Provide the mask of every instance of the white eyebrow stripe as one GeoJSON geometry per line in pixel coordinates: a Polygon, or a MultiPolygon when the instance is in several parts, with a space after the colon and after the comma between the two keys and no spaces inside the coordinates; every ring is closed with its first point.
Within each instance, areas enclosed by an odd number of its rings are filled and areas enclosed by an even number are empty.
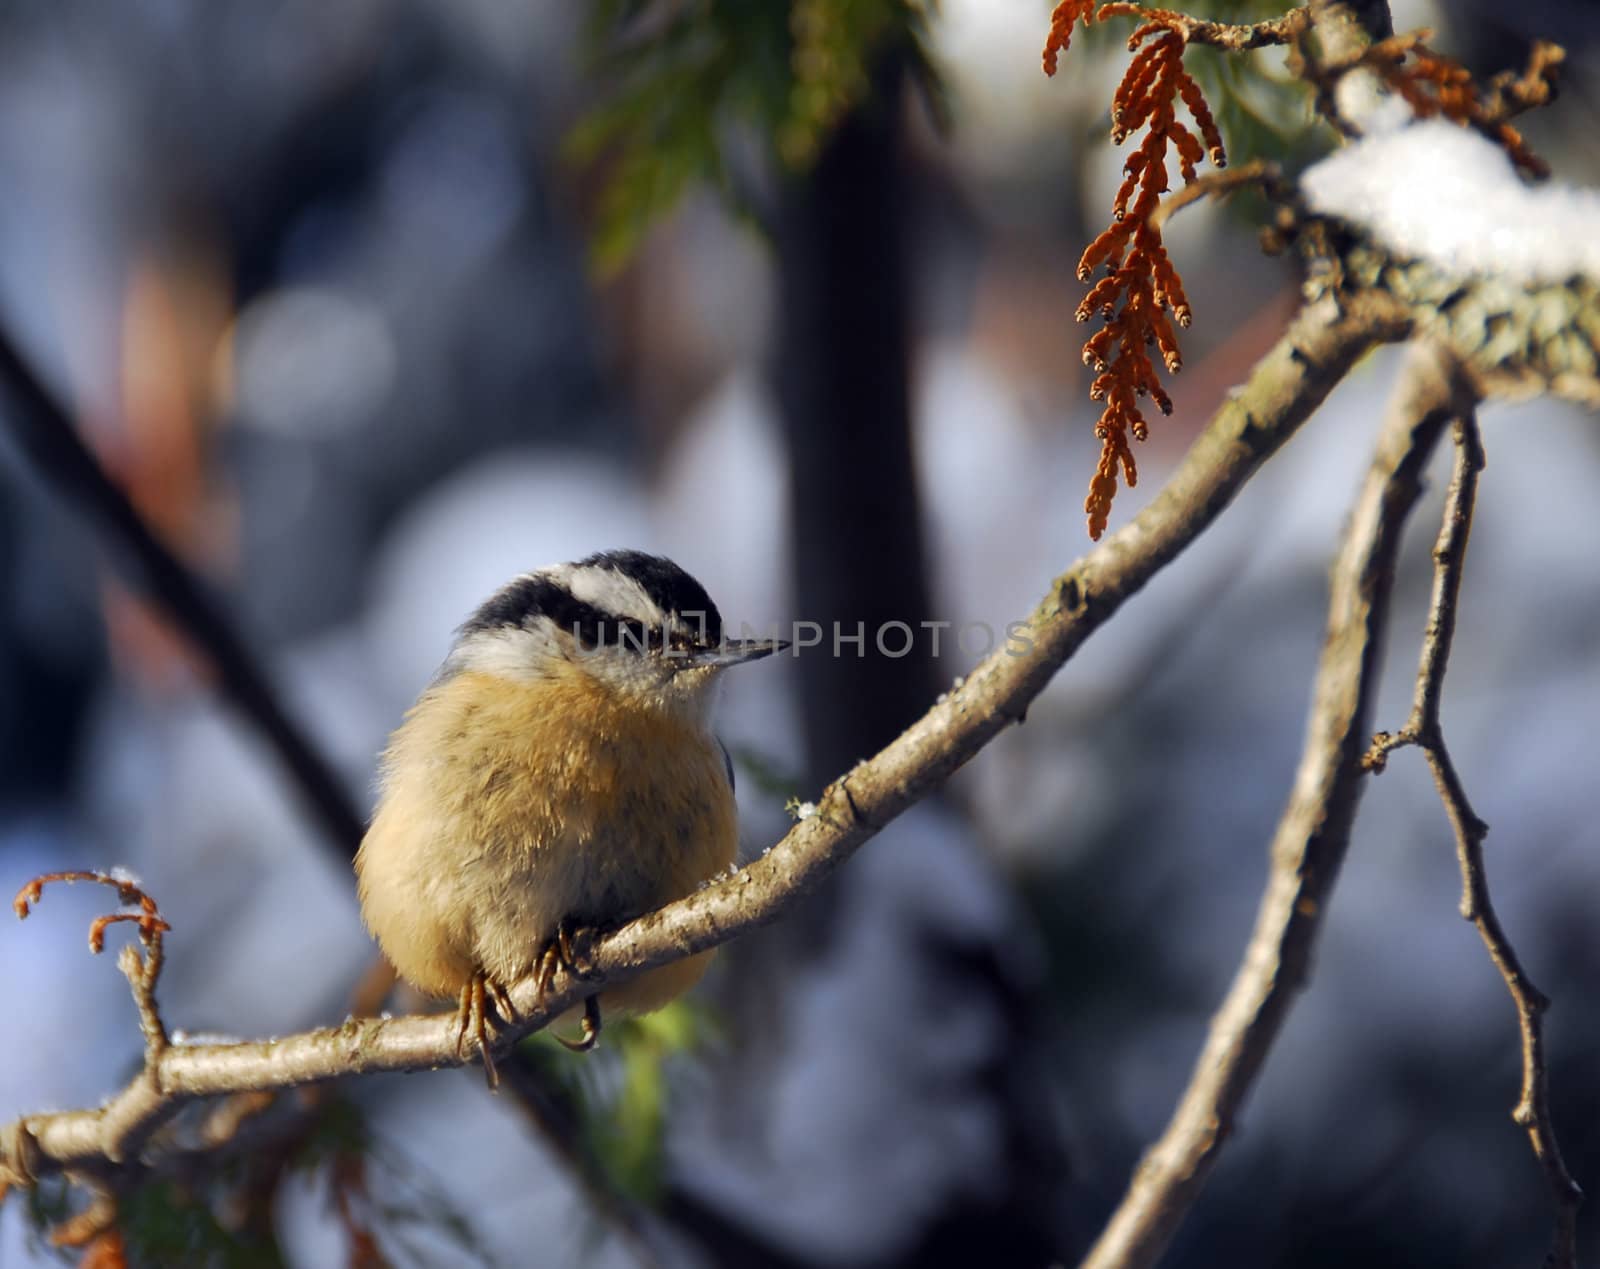
{"type": "Polygon", "coordinates": [[[612,568],[592,566],[577,568],[564,565],[559,578],[574,597],[608,614],[640,620],[653,627],[663,626],[666,616],[637,581],[612,568]]]}

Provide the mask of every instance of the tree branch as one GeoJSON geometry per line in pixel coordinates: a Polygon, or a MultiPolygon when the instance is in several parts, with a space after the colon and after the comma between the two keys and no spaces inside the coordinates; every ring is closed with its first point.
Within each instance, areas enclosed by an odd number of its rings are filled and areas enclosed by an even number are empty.
{"type": "MultiPolygon", "coordinates": [[[[560,971],[542,1001],[534,977],[514,985],[510,996],[521,1017],[502,1039],[506,1042],[546,1024],[599,986],[705,950],[773,920],[890,820],[924,796],[1010,724],[1022,720],[1030,703],[1083,641],[1212,522],[1252,474],[1288,439],[1362,354],[1377,342],[1403,337],[1409,327],[1381,297],[1363,296],[1342,310],[1329,298],[1308,307],[1217,414],[1163,490],[1141,514],[1061,576],[1013,640],[990,656],[882,752],[829,785],[814,810],[761,858],[731,877],[596,940],[592,975],[581,980],[560,971]]],[[[459,1064],[454,1014],[346,1021],[345,1025],[264,1042],[169,1045],[141,1075],[100,1109],[33,1115],[0,1133],[0,1179],[30,1180],[53,1171],[102,1172],[126,1157],[128,1142],[139,1140],[195,1097],[290,1086],[371,1071],[415,1071],[459,1064]]]]}
{"type": "Polygon", "coordinates": [[[112,482],[83,442],[66,414],[17,350],[5,329],[0,325],[0,382],[14,399],[14,407],[3,412],[20,447],[58,493],[81,510],[103,538],[134,584],[162,608],[215,667],[223,693],[259,730],[284,764],[309,806],[347,857],[353,857],[364,831],[364,821],[328,763],[284,711],[265,674],[207,588],[149,529],[122,489],[112,482]]]}
{"type": "Polygon", "coordinates": [[[1311,27],[1310,5],[1302,5],[1277,18],[1249,24],[1233,24],[1199,19],[1183,13],[1165,9],[1154,9],[1133,3],[1112,2],[1101,6],[1094,20],[1103,20],[1110,16],[1146,17],[1159,20],[1166,28],[1178,31],[1186,43],[1205,45],[1227,51],[1236,52],[1289,44],[1295,41],[1311,27]]]}
{"type": "Polygon", "coordinates": [[[1459,592],[1469,538],[1478,480],[1485,461],[1475,414],[1466,407],[1454,422],[1455,460],[1434,555],[1435,573],[1411,713],[1405,726],[1396,733],[1378,732],[1363,762],[1370,771],[1381,773],[1392,750],[1411,744],[1423,749],[1453,832],[1463,884],[1460,914],[1475,926],[1515,1005],[1521,1040],[1522,1086],[1512,1119],[1524,1128],[1557,1206],[1556,1222],[1548,1264],[1557,1269],[1576,1269],[1576,1215],[1584,1196],[1563,1161],[1551,1115],[1542,1018],[1551,1003],[1529,978],[1492,905],[1482,847],[1489,827],[1474,813],[1446,745],[1440,718],[1442,691],[1457,620],[1459,592]]]}
{"type": "Polygon", "coordinates": [[[1216,1012],[1192,1075],[1163,1135],[1145,1154],[1119,1206],[1084,1263],[1087,1269],[1125,1269],[1153,1264],[1197,1200],[1244,1101],[1286,1018],[1294,993],[1307,980],[1312,947],[1344,857],[1362,787],[1362,749],[1370,724],[1396,559],[1405,521],[1420,493],[1422,470],[1454,408],[1450,391],[1431,371],[1427,353],[1414,353],[1379,438],[1371,466],[1357,497],[1331,579],[1328,624],[1304,746],[1290,798],[1270,844],[1270,870],[1251,937],[1229,990],[1216,1012]]]}

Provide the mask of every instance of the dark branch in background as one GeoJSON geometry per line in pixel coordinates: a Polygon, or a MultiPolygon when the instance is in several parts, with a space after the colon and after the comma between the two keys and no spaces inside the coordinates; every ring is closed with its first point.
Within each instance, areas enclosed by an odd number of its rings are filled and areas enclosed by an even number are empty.
{"type": "Polygon", "coordinates": [[[1233,1123],[1287,1016],[1294,992],[1307,980],[1313,945],[1348,846],[1353,819],[1363,787],[1362,755],[1371,720],[1396,559],[1405,521],[1420,494],[1424,465],[1455,408],[1449,389],[1413,359],[1358,496],[1331,577],[1328,628],[1315,684],[1305,743],[1290,799],[1270,844],[1270,872],[1251,937],[1229,990],[1215,1014],[1193,1074],[1162,1137],[1146,1152],[1118,1208],[1083,1264],[1089,1269],[1127,1269],[1154,1264],[1201,1193],[1233,1123]]]}
{"type": "MultiPolygon", "coordinates": [[[[919,638],[907,656],[884,656],[872,636],[897,621],[915,628],[932,613],[923,514],[916,473],[910,383],[913,309],[911,246],[920,206],[913,183],[922,179],[907,149],[905,98],[911,54],[901,34],[875,55],[868,92],[840,119],[806,171],[785,174],[772,201],[773,335],[768,367],[781,427],[789,494],[787,531],[793,610],[829,631],[866,633],[861,650],[821,648],[795,662],[805,788],[812,789],[887,744],[921,713],[939,690],[934,662],[919,638]]],[[[841,905],[836,886],[825,886],[775,927],[746,942],[726,981],[724,1004],[740,1038],[738,1060],[719,1069],[734,1105],[761,1106],[773,1071],[790,1062],[793,1043],[769,986],[775,977],[818,960],[837,939],[841,905]]],[[[667,1193],[663,1213],[695,1238],[710,1265],[777,1264],[790,1257],[749,1215],[692,1188],[686,1178],[667,1193]]],[[[1013,1228],[1029,1223],[1019,1210],[983,1218],[1013,1228]]],[[[948,1207],[970,1207],[973,1198],[957,1194],[948,1207]]]]}
{"type": "Polygon", "coordinates": [[[1523,1073],[1520,1097],[1511,1117],[1524,1128],[1558,1207],[1549,1265],[1557,1269],[1574,1269],[1577,1263],[1576,1216],[1584,1195],[1565,1166],[1552,1121],[1542,1019],[1551,1002],[1529,978],[1499,920],[1490,896],[1483,854],[1488,826],[1474,814],[1446,744],[1440,717],[1443,685],[1457,621],[1459,592],[1469,538],[1477,485],[1485,460],[1476,419],[1469,406],[1454,422],[1455,460],[1439,534],[1434,548],[1435,574],[1411,714],[1400,732],[1378,732],[1363,762],[1374,774],[1383,771],[1391,751],[1411,744],[1423,749],[1455,837],[1463,885],[1460,914],[1475,925],[1514,1002],[1520,1029],[1523,1073]]]}
{"type": "Polygon", "coordinates": [[[0,326],[0,383],[12,398],[12,408],[3,411],[13,434],[42,477],[64,498],[78,507],[94,526],[135,587],[165,612],[215,668],[223,694],[258,728],[293,777],[295,785],[327,833],[347,857],[353,857],[364,831],[364,821],[329,764],[285,712],[266,675],[206,586],[153,535],[122,489],[112,482],[80,438],[67,415],[19,353],[6,330],[0,326]]]}
{"type": "Polygon", "coordinates": [[[1354,137],[1362,134],[1356,118],[1348,117],[1344,106],[1356,105],[1363,116],[1376,102],[1377,76],[1366,72],[1353,101],[1347,99],[1342,106],[1335,91],[1347,71],[1356,66],[1374,43],[1391,37],[1394,29],[1386,0],[1311,0],[1312,29],[1307,39],[1297,40],[1291,50],[1290,69],[1316,88],[1315,109],[1318,115],[1345,135],[1354,137]]]}
{"type": "MultiPolygon", "coordinates": [[[[1251,476],[1299,428],[1361,356],[1377,342],[1404,337],[1411,327],[1376,297],[1360,297],[1343,309],[1329,298],[1310,306],[1222,407],[1158,496],[1131,522],[1061,576],[1022,628],[1027,650],[1014,654],[1021,639],[995,651],[884,750],[828,786],[814,809],[765,855],[729,878],[598,939],[591,955],[593,973],[580,979],[562,970],[542,1000],[536,978],[515,985],[510,996],[522,1019],[504,1041],[544,1025],[600,986],[711,948],[774,920],[893,818],[925,796],[1025,711],[1065,661],[1132,596],[1211,524],[1251,476]]],[[[66,1170],[89,1174],[116,1170],[130,1140],[140,1140],[192,1099],[234,1092],[280,1088],[364,1072],[421,1070],[461,1064],[454,1014],[350,1021],[339,1027],[254,1043],[169,1045],[156,1064],[98,1109],[32,1115],[0,1130],[0,1181],[30,1182],[66,1170]]]]}

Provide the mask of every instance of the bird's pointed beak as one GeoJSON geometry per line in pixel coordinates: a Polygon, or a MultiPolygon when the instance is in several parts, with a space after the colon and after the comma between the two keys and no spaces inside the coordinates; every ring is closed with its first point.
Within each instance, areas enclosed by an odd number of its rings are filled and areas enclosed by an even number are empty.
{"type": "Polygon", "coordinates": [[[714,667],[725,667],[761,659],[790,647],[789,641],[776,639],[726,639],[717,647],[694,651],[681,659],[681,668],[714,667]]]}

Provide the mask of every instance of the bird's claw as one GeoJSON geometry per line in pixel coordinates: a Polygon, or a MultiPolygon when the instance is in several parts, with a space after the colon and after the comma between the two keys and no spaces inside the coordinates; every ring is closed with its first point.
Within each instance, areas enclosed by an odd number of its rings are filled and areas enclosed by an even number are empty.
{"type": "MultiPolygon", "coordinates": [[[[538,989],[541,999],[546,995],[558,970],[564,971],[580,981],[591,980],[597,973],[592,954],[595,932],[594,928],[566,919],[559,924],[553,937],[545,944],[536,961],[536,973],[538,989]]],[[[586,1052],[595,1047],[602,1025],[598,996],[591,993],[585,997],[581,1039],[575,1042],[556,1037],[566,1048],[576,1052],[586,1052]]]]}
{"type": "Polygon", "coordinates": [[[572,1052],[588,1052],[597,1045],[602,1022],[598,996],[591,994],[586,997],[584,1002],[585,1010],[582,1022],[582,1034],[580,1039],[575,1042],[558,1035],[554,1036],[560,1043],[572,1052]]]}
{"type": "Polygon", "coordinates": [[[499,1076],[493,1053],[494,1038],[490,1033],[497,1029],[488,1016],[492,1007],[501,1022],[509,1023],[515,1020],[516,1014],[505,988],[481,971],[476,971],[461,991],[457,1012],[458,1026],[456,1040],[457,1055],[465,1060],[471,1053],[466,1041],[469,1033],[484,1066],[486,1083],[491,1091],[497,1091],[499,1084],[499,1076]]]}

